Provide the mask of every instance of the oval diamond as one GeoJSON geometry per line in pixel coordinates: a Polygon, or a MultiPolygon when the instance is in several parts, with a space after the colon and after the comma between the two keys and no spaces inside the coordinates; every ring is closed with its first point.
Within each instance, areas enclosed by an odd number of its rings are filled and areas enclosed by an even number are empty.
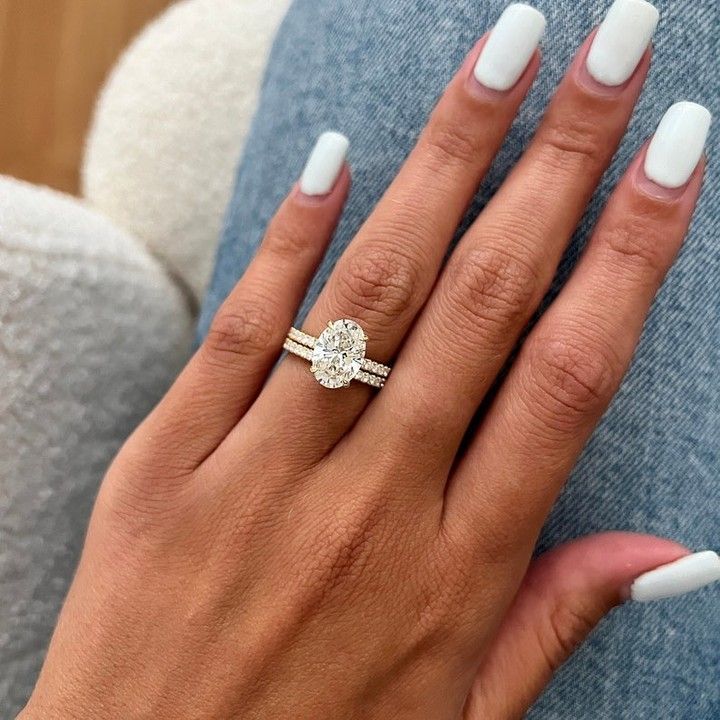
{"type": "Polygon", "coordinates": [[[355,377],[361,369],[366,349],[366,342],[363,330],[357,323],[351,320],[343,319],[330,323],[315,342],[312,353],[312,364],[311,369],[317,381],[325,387],[333,389],[347,386],[355,377]]]}

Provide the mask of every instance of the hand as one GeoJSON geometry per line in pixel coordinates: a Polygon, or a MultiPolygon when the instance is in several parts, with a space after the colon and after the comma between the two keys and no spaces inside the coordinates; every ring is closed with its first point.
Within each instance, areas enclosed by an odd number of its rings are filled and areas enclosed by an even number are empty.
{"type": "Polygon", "coordinates": [[[538,69],[537,52],[509,91],[484,88],[472,73],[485,41],[478,44],[448,88],[397,178],[339,262],[304,327],[316,336],[328,320],[352,317],[368,333],[368,357],[396,363],[384,390],[376,393],[360,383],[336,392],[321,387],[298,358],[288,357],[270,377],[303,294],[336,224],[351,182],[345,165],[327,195],[309,196],[307,182],[296,187],[280,208],[254,261],[219,312],[208,337],[166,397],[128,441],[102,483],[80,564],[35,691],[22,718],[244,718],[393,718],[490,720],[521,717],[558,667],[640,573],[688,552],[669,541],[628,534],[609,534],[577,541],[531,563],[533,545],[552,503],[628,366],[650,304],[683,239],[702,183],[702,162],[677,189],[665,189],[647,177],[643,148],[616,189],[570,281],[527,338],[473,433],[465,434],[549,286],[567,242],[622,136],[649,66],[649,51],[625,83],[606,87],[592,78],[585,65],[589,41],[580,50],[525,155],[441,269],[449,243],[538,69]]]}

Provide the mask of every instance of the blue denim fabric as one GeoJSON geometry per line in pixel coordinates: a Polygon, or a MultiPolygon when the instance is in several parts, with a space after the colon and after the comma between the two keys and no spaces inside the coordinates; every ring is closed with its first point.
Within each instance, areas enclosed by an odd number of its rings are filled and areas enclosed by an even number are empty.
{"type": "MultiPolygon", "coordinates": [[[[387,186],[410,149],[440,93],[478,36],[494,23],[505,3],[491,0],[296,0],[277,38],[267,72],[259,108],[238,174],[213,280],[202,312],[199,337],[251,258],[271,216],[297,176],[318,133],[333,128],[350,136],[354,186],[340,228],[303,306],[303,315],[324,283],[334,263],[387,186]]],[[[720,132],[713,133],[708,149],[710,160],[705,189],[691,234],[652,311],[637,356],[621,391],[591,441],[547,523],[538,547],[539,551],[571,538],[606,529],[625,529],[666,535],[697,549],[720,548],[720,251],[720,200],[714,163],[720,132]]],[[[528,716],[535,719],[610,720],[616,718],[718,720],[720,716],[720,593],[711,588],[685,598],[648,605],[628,605],[615,611],[559,674],[528,716]]],[[[622,146],[595,197],[560,269],[556,289],[567,275],[612,187],[666,108],[678,99],[692,99],[719,113],[718,35],[720,10],[717,0],[658,0],[661,16],[652,71],[622,146]]],[[[549,21],[541,73],[468,217],[473,218],[488,200],[527,143],[552,92],[580,42],[601,18],[606,3],[536,0],[549,21]]]]}

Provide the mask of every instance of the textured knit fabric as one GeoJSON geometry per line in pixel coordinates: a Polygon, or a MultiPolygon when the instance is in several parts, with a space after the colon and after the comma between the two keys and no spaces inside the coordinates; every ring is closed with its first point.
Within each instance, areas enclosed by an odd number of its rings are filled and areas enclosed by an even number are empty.
{"type": "MultiPolygon", "coordinates": [[[[268,221],[299,172],[316,136],[325,129],[336,129],[350,136],[354,186],[339,230],[302,310],[304,314],[327,278],[331,268],[383,192],[408,153],[437,98],[478,36],[493,24],[505,4],[496,0],[295,0],[275,43],[258,111],[238,174],[213,280],[202,314],[199,337],[253,255],[268,221]]],[[[711,136],[706,186],[688,241],[655,304],[630,373],[575,470],[542,535],[539,551],[567,539],[606,529],[636,530],[671,537],[695,549],[720,548],[720,316],[720,200],[714,160],[720,132],[711,136]]],[[[616,718],[706,720],[720,719],[720,592],[710,588],[683,599],[619,608],[606,619],[590,640],[560,672],[529,716],[535,720],[610,720],[616,718]]],[[[720,84],[717,61],[720,8],[716,0],[658,0],[661,15],[652,70],[623,144],[587,212],[558,275],[557,288],[567,275],[612,187],[670,103],[684,98],[705,104],[717,115],[720,84]]],[[[469,215],[476,216],[526,145],[562,73],[590,28],[600,20],[606,3],[540,0],[534,4],[548,16],[541,73],[469,215]]]]}
{"type": "Polygon", "coordinates": [[[118,447],[163,394],[189,355],[194,323],[187,298],[141,243],[77,201],[58,193],[0,176],[0,719],[11,720],[22,707],[34,684],[62,602],[73,575],[99,482],[118,447]]]}

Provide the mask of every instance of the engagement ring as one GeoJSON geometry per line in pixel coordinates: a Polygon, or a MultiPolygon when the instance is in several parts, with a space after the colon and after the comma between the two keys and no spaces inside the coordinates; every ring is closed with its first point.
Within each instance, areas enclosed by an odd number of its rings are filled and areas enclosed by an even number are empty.
{"type": "Polygon", "coordinates": [[[365,357],[367,337],[360,325],[353,320],[342,319],[330,322],[318,338],[291,327],[284,344],[285,350],[310,362],[313,375],[320,384],[327,388],[334,389],[346,387],[354,380],[381,389],[392,368],[365,357]]]}

